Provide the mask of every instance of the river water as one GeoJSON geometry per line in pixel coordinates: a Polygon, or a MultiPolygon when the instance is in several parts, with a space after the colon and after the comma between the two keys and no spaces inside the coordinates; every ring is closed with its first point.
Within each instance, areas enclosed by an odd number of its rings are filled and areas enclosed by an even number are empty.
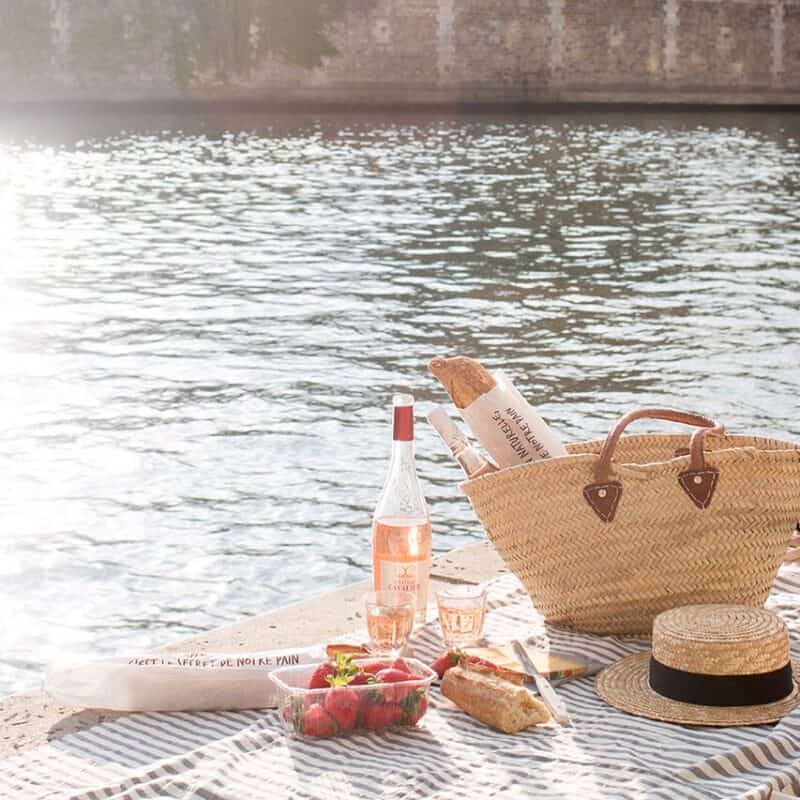
{"type": "MultiPolygon", "coordinates": [[[[169,114],[113,111],[59,117],[5,113],[0,121],[0,487],[0,693],[37,685],[43,664],[62,655],[123,652],[160,644],[368,576],[370,520],[389,452],[389,406],[392,390],[412,391],[422,411],[446,398],[424,369],[433,354],[470,354],[505,370],[566,440],[602,436],[616,417],[634,406],[657,403],[696,409],[720,417],[731,429],[800,438],[800,116],[775,113],[598,112],[517,116],[264,116],[234,112],[169,114]]],[[[466,499],[457,491],[458,471],[419,414],[418,464],[433,514],[435,550],[442,552],[482,536],[466,499]]]]}

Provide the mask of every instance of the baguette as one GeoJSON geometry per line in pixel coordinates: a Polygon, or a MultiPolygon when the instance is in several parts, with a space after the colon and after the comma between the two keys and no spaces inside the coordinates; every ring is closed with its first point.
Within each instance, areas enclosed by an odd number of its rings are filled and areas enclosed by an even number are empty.
{"type": "Polygon", "coordinates": [[[428,365],[429,372],[441,383],[451,398],[456,408],[463,409],[496,386],[496,381],[488,371],[478,362],[471,358],[458,356],[459,357],[445,358],[438,357],[431,360],[428,365]]]}
{"type": "Polygon", "coordinates": [[[486,672],[478,672],[458,666],[447,670],[441,684],[441,692],[468,714],[481,722],[506,733],[515,733],[536,725],[548,722],[550,717],[546,707],[535,698],[532,693],[523,687],[486,672]]]}
{"type": "Polygon", "coordinates": [[[326,645],[326,653],[329,659],[333,659],[339,654],[350,655],[354,657],[363,657],[369,655],[369,651],[366,646],[351,644],[342,644],[334,643],[326,645]]]}

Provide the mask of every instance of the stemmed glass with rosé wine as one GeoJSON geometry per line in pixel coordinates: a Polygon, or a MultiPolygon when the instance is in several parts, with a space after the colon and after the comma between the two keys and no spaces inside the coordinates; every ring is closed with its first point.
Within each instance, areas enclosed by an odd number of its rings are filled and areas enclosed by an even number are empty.
{"type": "Polygon", "coordinates": [[[369,648],[371,653],[395,657],[406,648],[414,623],[416,597],[408,592],[384,590],[366,593],[365,602],[367,627],[370,641],[369,648]]]}

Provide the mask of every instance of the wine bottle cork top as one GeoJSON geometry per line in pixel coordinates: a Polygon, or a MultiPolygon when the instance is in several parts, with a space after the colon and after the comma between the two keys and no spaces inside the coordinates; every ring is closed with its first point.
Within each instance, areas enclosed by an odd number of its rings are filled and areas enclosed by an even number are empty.
{"type": "Polygon", "coordinates": [[[412,395],[408,394],[394,394],[393,399],[393,441],[413,441],[414,437],[414,399],[412,395]]]}

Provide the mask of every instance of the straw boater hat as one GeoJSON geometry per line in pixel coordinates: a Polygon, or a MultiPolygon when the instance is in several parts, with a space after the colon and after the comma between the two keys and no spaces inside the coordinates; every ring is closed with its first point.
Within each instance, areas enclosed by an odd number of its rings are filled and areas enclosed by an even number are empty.
{"type": "Polygon", "coordinates": [[[800,704],[800,661],[791,661],[787,626],[778,616],[764,609],[735,605],[693,605],[662,612],[654,621],[652,651],[629,656],[608,666],[596,679],[596,692],[614,707],[633,714],[659,720],[689,725],[734,726],[775,722],[800,704]]]}

